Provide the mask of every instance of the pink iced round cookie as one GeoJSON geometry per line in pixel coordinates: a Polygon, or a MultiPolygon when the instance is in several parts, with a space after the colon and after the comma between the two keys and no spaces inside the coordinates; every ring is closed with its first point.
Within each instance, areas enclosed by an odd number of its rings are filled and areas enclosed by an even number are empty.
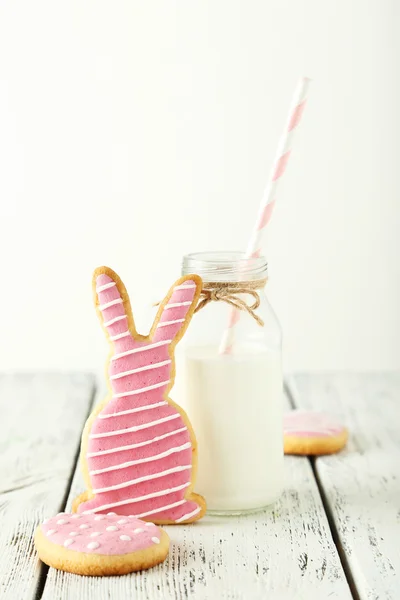
{"type": "Polygon", "coordinates": [[[321,455],[334,453],[340,451],[346,444],[348,437],[347,429],[335,418],[327,414],[318,412],[301,410],[293,410],[285,414],[283,422],[284,436],[284,450],[285,454],[309,455],[321,455]]]}
{"type": "Polygon", "coordinates": [[[169,539],[167,534],[151,522],[146,522],[131,516],[123,516],[112,513],[98,515],[92,514],[61,513],[41,523],[35,534],[35,544],[41,560],[48,565],[61,570],[83,575],[118,575],[152,567],[166,559],[169,547],[169,539]]]}

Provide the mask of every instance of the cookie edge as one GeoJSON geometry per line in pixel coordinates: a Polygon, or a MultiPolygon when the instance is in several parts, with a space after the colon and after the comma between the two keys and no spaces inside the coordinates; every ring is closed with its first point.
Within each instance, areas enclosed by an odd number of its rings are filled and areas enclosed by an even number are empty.
{"type": "Polygon", "coordinates": [[[308,456],[306,455],[319,456],[337,453],[344,448],[348,440],[348,430],[344,427],[342,432],[333,436],[327,437],[314,437],[292,436],[284,434],[284,453],[287,455],[295,455],[308,456]]]}

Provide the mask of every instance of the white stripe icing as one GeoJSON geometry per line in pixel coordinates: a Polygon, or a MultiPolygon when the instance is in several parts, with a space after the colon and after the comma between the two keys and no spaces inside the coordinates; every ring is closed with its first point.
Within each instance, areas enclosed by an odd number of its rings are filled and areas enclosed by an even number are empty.
{"type": "Polygon", "coordinates": [[[199,513],[201,509],[202,508],[198,506],[195,510],[191,512],[184,515],[178,519],[177,518],[176,523],[179,523],[188,519],[189,519],[199,513]]]}
{"type": "Polygon", "coordinates": [[[192,304],[192,301],[185,301],[187,302],[171,303],[167,304],[164,308],[164,310],[173,309],[171,308],[176,308],[184,306],[188,306],[192,304]]]}
{"type": "Polygon", "coordinates": [[[163,471],[153,474],[148,475],[132,480],[111,486],[105,488],[93,489],[93,493],[97,494],[106,492],[131,486],[141,482],[150,480],[162,477],[166,475],[191,469],[193,465],[189,465],[181,466],[176,467],[163,471]]]}
{"type": "Polygon", "coordinates": [[[134,369],[116,374],[111,376],[110,379],[112,380],[116,380],[121,378],[127,376],[138,373],[140,372],[162,367],[167,365],[171,363],[171,359],[157,363],[147,365],[134,369]]]}
{"type": "Polygon", "coordinates": [[[145,495],[120,501],[113,503],[105,504],[90,510],[85,511],[81,514],[89,514],[98,512],[112,508],[124,505],[138,502],[153,498],[158,497],[165,495],[169,495],[175,492],[180,491],[184,489],[190,485],[190,481],[181,485],[171,488],[162,490],[145,495]]]}
{"type": "Polygon", "coordinates": [[[165,510],[179,506],[187,502],[188,501],[184,499],[174,503],[149,511],[136,515],[135,514],[135,518],[140,518],[151,515],[152,514],[159,513],[165,510]]]}
{"type": "Polygon", "coordinates": [[[188,442],[181,446],[171,448],[157,455],[155,455],[144,458],[126,462],[96,470],[90,471],[90,475],[96,475],[108,472],[126,468],[137,465],[162,459],[174,453],[178,453],[191,447],[191,443],[188,442]]]}
{"type": "Polygon", "coordinates": [[[141,406],[133,409],[130,409],[114,413],[101,414],[101,412],[98,416],[98,418],[103,419],[114,417],[140,412],[145,410],[149,410],[160,407],[160,406],[164,406],[168,404],[166,401],[161,401],[163,402],[160,402],[148,405],[141,406]]]}
{"type": "Polygon", "coordinates": [[[125,429],[95,434],[92,434],[89,436],[91,439],[107,437],[128,433],[134,432],[148,428],[162,423],[167,422],[180,417],[180,412],[151,422],[125,429]]]}
{"type": "Polygon", "coordinates": [[[117,447],[110,449],[89,453],[86,455],[89,457],[93,457],[106,455],[129,450],[148,445],[162,440],[174,435],[187,431],[187,427],[183,427],[176,430],[171,431],[159,436],[140,442],[133,444],[122,446],[117,447]]]}
{"type": "Polygon", "coordinates": [[[113,398],[122,398],[128,396],[136,395],[146,391],[148,391],[162,387],[170,383],[170,379],[162,382],[155,384],[142,388],[121,393],[113,395],[113,398]]]}
{"type": "Polygon", "coordinates": [[[124,303],[123,302],[122,298],[118,298],[116,299],[101,305],[99,305],[99,309],[102,311],[110,307],[120,304],[124,303]]]}
{"type": "Polygon", "coordinates": [[[117,322],[127,318],[127,315],[121,315],[109,320],[110,321],[106,321],[102,324],[106,327],[107,327],[117,322]]]}
{"type": "Polygon", "coordinates": [[[175,287],[174,287],[173,291],[180,290],[192,289],[196,288],[196,285],[194,284],[190,284],[184,285],[186,284],[182,284],[175,287]]]}
{"type": "Polygon", "coordinates": [[[157,328],[162,327],[169,326],[174,324],[181,323],[185,321],[185,319],[178,319],[176,320],[161,322],[158,323],[157,328]]]}
{"type": "Polygon", "coordinates": [[[128,330],[124,332],[113,336],[110,336],[110,340],[112,341],[116,341],[123,338],[128,336],[130,335],[130,331],[128,330]]]}
{"type": "Polygon", "coordinates": [[[98,293],[104,291],[113,287],[116,286],[116,282],[113,281],[106,284],[100,286],[96,288],[96,292],[98,293]]]}
{"type": "Polygon", "coordinates": [[[170,344],[172,340],[164,340],[151,344],[150,344],[129,350],[112,356],[111,360],[115,360],[133,354],[140,352],[146,351],[157,347],[165,345],[170,344]]]}

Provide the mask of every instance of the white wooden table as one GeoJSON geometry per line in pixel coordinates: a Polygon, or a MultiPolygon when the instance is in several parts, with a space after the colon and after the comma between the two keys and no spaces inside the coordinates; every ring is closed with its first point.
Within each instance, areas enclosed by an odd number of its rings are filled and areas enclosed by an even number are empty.
{"type": "Polygon", "coordinates": [[[81,429],[96,395],[94,380],[90,375],[28,375],[0,376],[0,599],[5,600],[62,599],[81,600],[182,600],[189,598],[200,600],[322,600],[327,599],[400,600],[400,374],[336,375],[298,375],[287,379],[286,406],[324,409],[342,417],[351,431],[348,447],[338,455],[316,459],[285,457],[286,487],[283,497],[272,509],[241,517],[207,517],[196,525],[167,528],[172,543],[169,557],[164,564],[148,571],[121,577],[103,578],[80,577],[49,569],[38,561],[32,538],[35,528],[43,519],[69,507],[72,498],[83,489],[77,465],[81,429]]]}

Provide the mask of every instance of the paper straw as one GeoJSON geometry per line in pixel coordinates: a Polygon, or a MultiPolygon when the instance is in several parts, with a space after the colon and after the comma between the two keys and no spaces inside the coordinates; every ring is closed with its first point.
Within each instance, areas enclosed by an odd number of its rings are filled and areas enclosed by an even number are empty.
{"type": "MultiPolygon", "coordinates": [[[[259,257],[261,253],[261,249],[264,233],[271,218],[276,198],[277,188],[286,170],[292,147],[293,140],[304,110],[308,95],[308,91],[311,80],[305,77],[300,79],[293,98],[286,125],[279,143],[277,151],[267,184],[265,188],[255,226],[246,251],[245,258],[252,258],[259,257]]],[[[227,327],[223,335],[219,350],[220,354],[228,354],[232,353],[234,340],[234,332],[235,326],[240,318],[240,311],[231,308],[227,327]]]]}

